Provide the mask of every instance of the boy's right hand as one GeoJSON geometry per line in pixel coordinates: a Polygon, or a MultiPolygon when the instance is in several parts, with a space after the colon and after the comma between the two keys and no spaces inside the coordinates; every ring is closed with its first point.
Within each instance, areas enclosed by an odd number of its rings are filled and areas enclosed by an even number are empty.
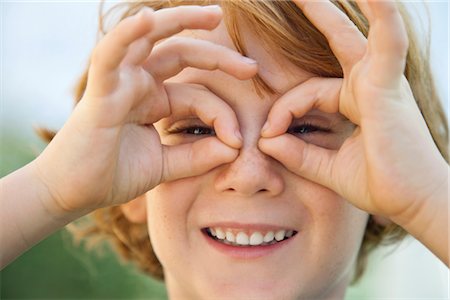
{"type": "MultiPolygon", "coordinates": [[[[220,22],[222,14],[219,7],[183,6],[155,11],[146,8],[137,15],[127,18],[101,40],[94,51],[89,71],[86,91],[70,118],[41,155],[34,162],[34,170],[48,191],[47,197],[41,197],[47,210],[57,217],[63,217],[68,213],[87,213],[97,208],[124,203],[144,193],[162,182],[201,174],[217,166],[234,160],[241,145],[238,123],[233,111],[217,97],[202,97],[203,101],[197,101],[198,95],[185,94],[183,99],[171,99],[171,92],[181,88],[181,84],[164,84],[165,80],[177,74],[186,67],[191,67],[209,70],[219,69],[239,79],[249,79],[257,72],[257,66],[233,50],[204,41],[178,37],[163,40],[185,29],[198,29],[213,30],[220,22]],[[153,123],[169,115],[174,107],[194,110],[202,121],[215,128],[218,136],[200,140],[194,143],[170,147],[162,145],[153,123]]],[[[199,89],[197,93],[206,93],[209,91],[199,89]]]]}

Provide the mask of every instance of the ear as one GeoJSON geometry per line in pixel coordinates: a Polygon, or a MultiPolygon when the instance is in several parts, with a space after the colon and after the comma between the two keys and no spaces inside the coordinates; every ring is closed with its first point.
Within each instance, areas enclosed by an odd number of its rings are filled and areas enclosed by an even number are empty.
{"type": "Polygon", "coordinates": [[[145,194],[134,199],[127,203],[121,205],[120,207],[125,216],[131,223],[142,224],[146,222],[147,218],[146,199],[145,194]]]}
{"type": "Polygon", "coordinates": [[[372,215],[372,217],[373,221],[377,224],[385,227],[393,223],[392,222],[390,219],[389,219],[383,216],[377,215],[372,215]]]}

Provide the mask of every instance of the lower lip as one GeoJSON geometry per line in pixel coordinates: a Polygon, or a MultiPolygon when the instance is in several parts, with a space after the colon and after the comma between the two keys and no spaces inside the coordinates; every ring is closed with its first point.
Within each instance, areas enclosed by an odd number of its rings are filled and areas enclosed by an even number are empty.
{"type": "Polygon", "coordinates": [[[277,243],[271,245],[257,246],[234,246],[225,244],[211,238],[206,233],[202,232],[202,234],[206,240],[208,244],[220,252],[226,255],[236,259],[254,259],[262,257],[267,256],[287,246],[297,235],[295,235],[290,238],[277,243]]]}

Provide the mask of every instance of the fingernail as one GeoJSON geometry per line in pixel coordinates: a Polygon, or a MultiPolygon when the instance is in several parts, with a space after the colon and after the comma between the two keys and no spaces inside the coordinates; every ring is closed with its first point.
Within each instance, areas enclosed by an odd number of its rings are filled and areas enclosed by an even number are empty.
{"type": "Polygon", "coordinates": [[[217,12],[221,12],[222,10],[220,6],[218,5],[209,5],[207,6],[203,6],[203,8],[209,11],[217,12]]]}
{"type": "Polygon", "coordinates": [[[266,121],[261,131],[261,135],[262,134],[269,129],[270,126],[269,121],[266,121]]]}
{"type": "Polygon", "coordinates": [[[241,56],[241,60],[246,63],[249,64],[257,64],[257,61],[254,60],[250,58],[245,56],[241,56]]]}

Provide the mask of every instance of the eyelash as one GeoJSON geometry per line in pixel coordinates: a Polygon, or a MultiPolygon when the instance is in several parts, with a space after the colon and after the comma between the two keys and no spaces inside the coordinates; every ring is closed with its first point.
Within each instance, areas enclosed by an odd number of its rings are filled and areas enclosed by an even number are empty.
{"type": "Polygon", "coordinates": [[[170,134],[177,134],[192,135],[196,136],[207,135],[215,135],[215,132],[213,128],[202,126],[182,126],[178,127],[172,128],[167,132],[170,134]]]}
{"type": "Polygon", "coordinates": [[[331,132],[331,128],[323,127],[306,122],[306,123],[294,125],[288,128],[287,133],[295,135],[305,135],[317,133],[329,133],[331,132]]]}
{"type": "MultiPolygon", "coordinates": [[[[202,126],[181,126],[170,129],[169,134],[181,134],[198,136],[205,135],[215,135],[215,132],[213,128],[202,126]]],[[[292,126],[287,130],[287,133],[295,135],[304,135],[322,132],[323,133],[327,133],[332,132],[330,128],[323,127],[309,123],[305,123],[292,126]]]]}

